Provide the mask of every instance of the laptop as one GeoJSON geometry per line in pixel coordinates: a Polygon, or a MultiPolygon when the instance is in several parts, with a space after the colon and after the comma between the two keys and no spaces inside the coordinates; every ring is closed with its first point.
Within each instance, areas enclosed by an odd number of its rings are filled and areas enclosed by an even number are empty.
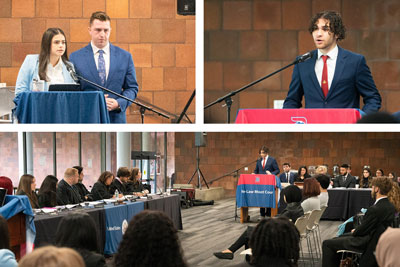
{"type": "Polygon", "coordinates": [[[80,89],[80,85],[78,84],[51,84],[49,87],[49,91],[81,91],[80,89]]]}
{"type": "Polygon", "coordinates": [[[7,193],[7,189],[3,188],[0,187],[0,207],[2,207],[4,205],[7,193]]]}

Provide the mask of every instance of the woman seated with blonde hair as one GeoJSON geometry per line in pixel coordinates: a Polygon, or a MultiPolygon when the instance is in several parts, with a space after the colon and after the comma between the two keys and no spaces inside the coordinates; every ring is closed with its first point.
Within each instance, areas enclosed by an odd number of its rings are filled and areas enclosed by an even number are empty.
{"type": "Polygon", "coordinates": [[[54,246],[47,246],[35,249],[34,249],[32,253],[25,255],[20,261],[18,266],[21,267],[85,267],[85,263],[79,253],[74,250],[70,248],[58,248],[54,246]]]}

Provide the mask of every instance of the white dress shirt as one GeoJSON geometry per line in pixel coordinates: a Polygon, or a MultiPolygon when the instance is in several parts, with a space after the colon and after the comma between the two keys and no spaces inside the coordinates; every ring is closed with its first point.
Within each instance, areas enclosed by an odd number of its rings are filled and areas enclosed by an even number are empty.
{"type": "MultiPolygon", "coordinates": [[[[335,71],[336,64],[338,53],[338,46],[336,45],[331,51],[326,54],[328,57],[327,61],[328,77],[328,90],[330,90],[335,71]]],[[[319,49],[318,51],[318,57],[316,61],[315,68],[315,73],[317,77],[318,81],[321,87],[321,82],[324,63],[323,58],[322,60],[322,55],[324,55],[319,49]]]]}
{"type": "Polygon", "coordinates": [[[97,48],[91,41],[91,44],[94,56],[96,67],[98,70],[98,66],[99,50],[103,50],[104,51],[103,55],[105,62],[106,76],[106,80],[107,80],[109,72],[110,66],[110,47],[109,42],[103,49],[97,48]]]}
{"type": "Polygon", "coordinates": [[[49,84],[60,84],[64,83],[64,79],[62,67],[62,59],[60,58],[57,64],[53,67],[53,66],[50,62],[47,66],[47,69],[46,74],[49,80],[49,84]]]}

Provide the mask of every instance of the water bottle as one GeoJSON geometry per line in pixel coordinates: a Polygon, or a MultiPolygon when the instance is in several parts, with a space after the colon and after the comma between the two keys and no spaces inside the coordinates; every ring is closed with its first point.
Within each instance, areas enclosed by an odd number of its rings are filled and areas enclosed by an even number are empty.
{"type": "Polygon", "coordinates": [[[115,199],[118,199],[119,195],[119,193],[117,189],[116,188],[115,192],[114,196],[115,194],[115,199]]]}

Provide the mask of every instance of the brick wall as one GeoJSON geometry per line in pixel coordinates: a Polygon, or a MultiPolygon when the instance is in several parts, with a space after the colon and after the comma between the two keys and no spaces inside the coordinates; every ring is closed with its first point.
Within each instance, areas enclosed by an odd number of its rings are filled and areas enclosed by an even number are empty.
{"type": "MultiPolygon", "coordinates": [[[[200,168],[207,181],[231,172],[257,159],[259,148],[265,144],[270,150],[270,155],[276,159],[281,170],[284,162],[290,162],[293,169],[297,170],[299,166],[304,165],[308,166],[313,165],[328,164],[331,174],[333,165],[347,163],[352,165],[352,175],[360,176],[363,165],[370,165],[374,173],[377,168],[382,168],[385,173],[394,171],[400,176],[400,133],[322,133],[317,132],[313,133],[207,133],[207,147],[200,147],[200,168]]],[[[196,168],[196,149],[194,145],[194,133],[175,133],[175,139],[181,141],[175,141],[175,156],[177,179],[177,183],[187,183],[196,168]]],[[[234,195],[237,181],[235,177],[228,176],[213,183],[212,186],[220,186],[225,188],[227,195],[234,195]]],[[[248,172],[243,170],[239,173],[251,173],[255,167],[255,163],[248,165],[248,172]]],[[[192,183],[197,185],[197,175],[192,183]]]]}
{"type": "MultiPolygon", "coordinates": [[[[139,98],[174,114],[179,114],[185,105],[195,87],[195,16],[177,16],[176,0],[7,0],[0,0],[0,81],[14,86],[18,74],[19,68],[27,54],[39,53],[42,34],[48,27],[57,27],[62,28],[66,35],[68,43],[68,52],[70,53],[88,44],[90,37],[87,31],[90,16],[94,11],[105,10],[111,18],[111,25],[112,29],[110,40],[113,44],[131,52],[135,64],[139,86],[139,98]]],[[[128,122],[140,122],[140,110],[133,105],[127,113],[128,122]]],[[[146,123],[170,122],[147,111],[145,119],[146,123]]],[[[187,112],[194,121],[195,108],[193,103],[187,112]]]]}
{"type": "MultiPolygon", "coordinates": [[[[205,16],[204,27],[205,31],[204,42],[205,65],[204,70],[205,104],[231,91],[239,88],[288,64],[297,56],[315,48],[311,36],[307,30],[310,18],[316,13],[323,10],[336,10],[341,13],[347,30],[347,38],[338,44],[344,48],[364,55],[371,70],[376,84],[383,99],[381,110],[392,112],[399,111],[398,102],[400,95],[400,34],[398,30],[400,23],[400,1],[394,0],[333,0],[329,1],[321,0],[205,0],[204,10],[205,16]]],[[[276,75],[241,93],[233,98],[232,114],[236,114],[237,108],[273,108],[273,100],[285,99],[290,83],[293,66],[280,74],[276,75]]],[[[226,122],[226,111],[220,105],[216,105],[205,112],[205,122],[226,122]]]]}

